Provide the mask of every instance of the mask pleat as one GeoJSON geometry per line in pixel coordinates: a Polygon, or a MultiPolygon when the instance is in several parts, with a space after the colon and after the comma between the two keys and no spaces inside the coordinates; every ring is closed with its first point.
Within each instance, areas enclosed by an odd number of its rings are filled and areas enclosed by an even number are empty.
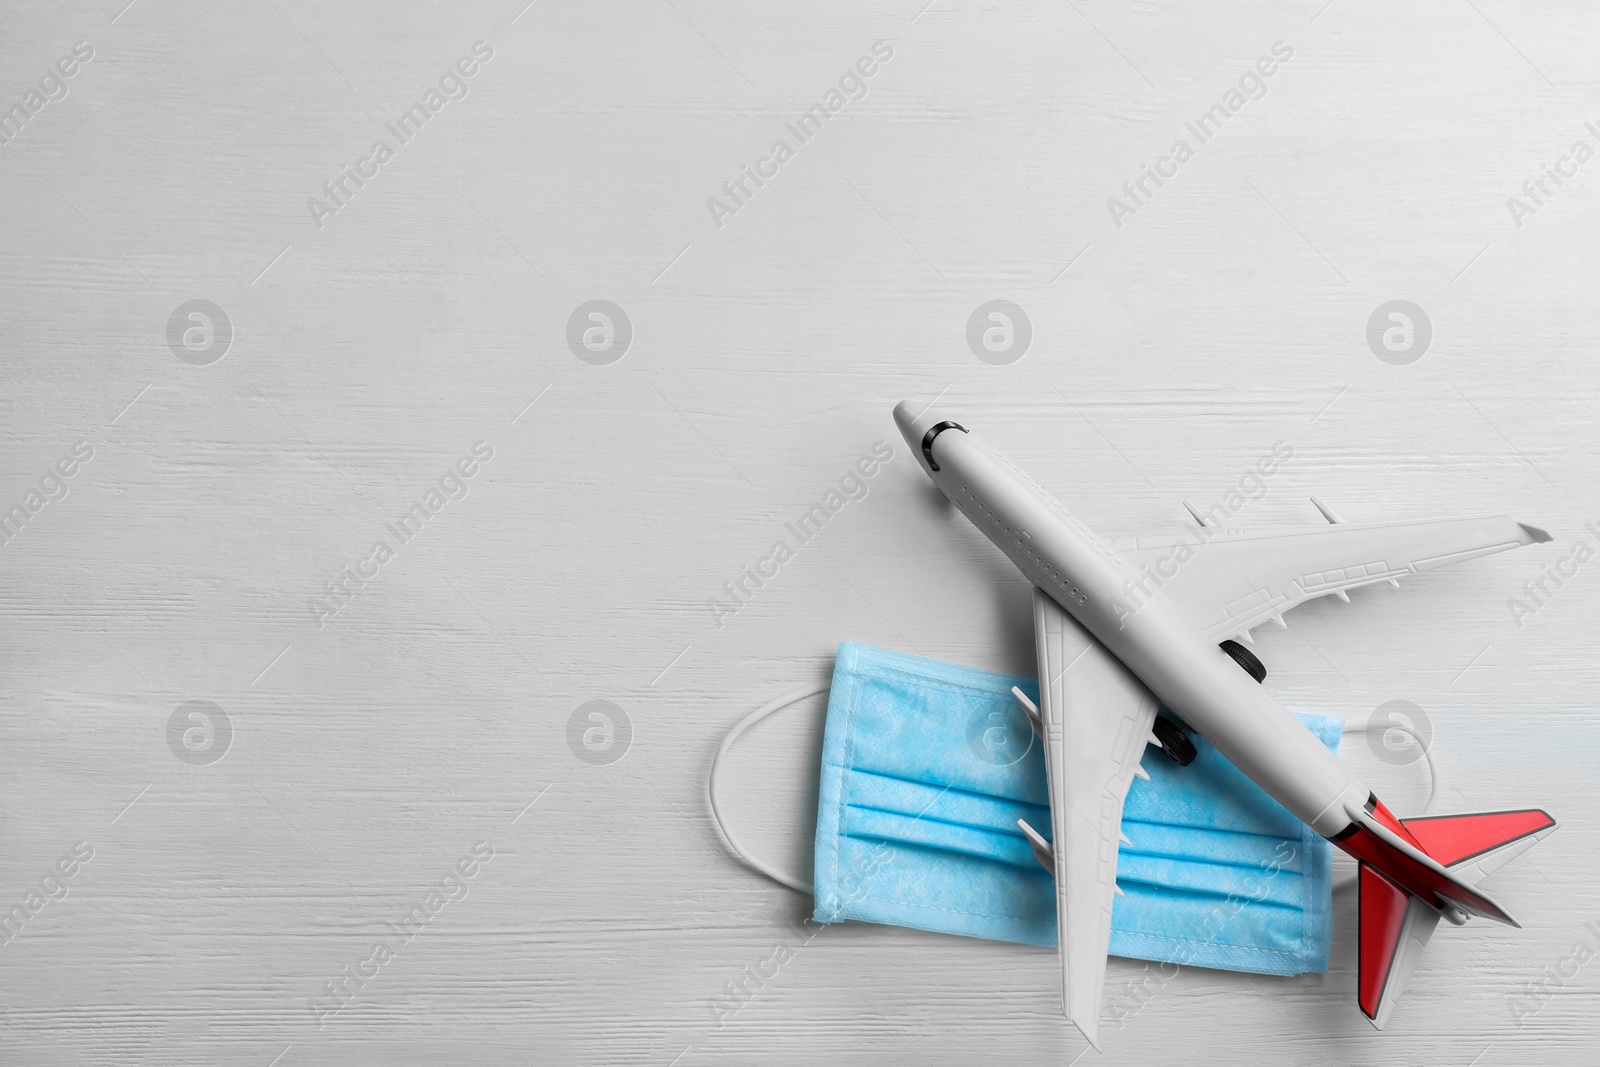
{"type": "Polygon", "coordinates": [[[1298,874],[1303,872],[1304,850],[1300,832],[1289,838],[1260,834],[1216,830],[1125,818],[1121,828],[1130,843],[1124,843],[1119,856],[1142,855],[1253,869],[1273,866],[1298,874]]]}
{"type": "Polygon", "coordinates": [[[1315,960],[1315,945],[1308,941],[1307,915],[1299,908],[1251,902],[1246,894],[1235,896],[1188,892],[1136,882],[1119,882],[1126,894],[1115,901],[1111,953],[1139,958],[1166,960],[1191,965],[1280,974],[1303,973],[1315,960]]]}
{"type": "Polygon", "coordinates": [[[851,805],[845,812],[844,832],[850,836],[948,850],[1023,867],[1038,866],[1029,846],[1020,833],[1010,834],[964,824],[947,822],[925,816],[918,818],[898,813],[851,805]]]}

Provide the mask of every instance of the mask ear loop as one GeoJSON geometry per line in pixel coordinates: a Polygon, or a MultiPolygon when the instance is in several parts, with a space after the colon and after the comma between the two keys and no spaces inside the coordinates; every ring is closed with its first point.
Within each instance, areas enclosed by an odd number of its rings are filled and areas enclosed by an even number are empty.
{"type": "Polygon", "coordinates": [[[724,819],[718,802],[717,777],[722,761],[738,738],[749,728],[772,713],[799,701],[829,691],[830,683],[793,692],[764,705],[748,715],[729,730],[714,758],[708,779],[708,789],[711,811],[720,834],[728,848],[745,864],[780,884],[806,894],[814,894],[812,883],[778,870],[752,855],[737,842],[724,819]]]}
{"type": "MultiPolygon", "coordinates": [[[[1428,796],[1421,814],[1425,816],[1430,814],[1438,794],[1440,783],[1440,774],[1429,744],[1424,742],[1410,727],[1398,724],[1384,724],[1383,731],[1396,730],[1409,736],[1420,748],[1429,770],[1430,785],[1428,796]]],[[[1356,873],[1332,883],[1331,889],[1337,889],[1354,883],[1359,875],[1359,867],[1356,873]]],[[[1372,728],[1371,724],[1363,724],[1358,726],[1348,727],[1342,732],[1346,735],[1369,733],[1372,728]]]]}

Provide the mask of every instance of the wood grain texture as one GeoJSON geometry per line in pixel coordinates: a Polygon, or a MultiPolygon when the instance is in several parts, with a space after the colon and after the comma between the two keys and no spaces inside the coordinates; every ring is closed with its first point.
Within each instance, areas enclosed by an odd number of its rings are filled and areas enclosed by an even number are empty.
{"type": "MultiPolygon", "coordinates": [[[[306,3],[20,4],[0,12],[0,103],[21,102],[80,40],[95,53],[0,149],[1,509],[19,504],[80,440],[94,453],[0,550],[6,636],[0,658],[0,910],[21,906],[79,841],[94,852],[0,949],[0,1060],[8,1064],[602,1064],[1071,1062],[1086,1046],[1062,1019],[1051,953],[862,924],[803,935],[809,902],[731,861],[709,819],[704,781],[720,737],[750,708],[827,677],[836,642],[855,640],[999,670],[1032,670],[1028,599],[1020,576],[939,503],[893,434],[892,403],[936,394],[1106,533],[1173,523],[1183,498],[1217,500],[1275,440],[1296,451],[1244,522],[1310,521],[1313,491],[1352,519],[1503,510],[1550,527],[1558,541],[1300,609],[1257,648],[1288,705],[1360,723],[1391,698],[1426,709],[1442,768],[1441,810],[1544,804],[1563,828],[1492,885],[1526,927],[1442,931],[1387,1032],[1373,1033],[1354,1008],[1354,895],[1339,891],[1331,971],[1285,980],[1186,969],[1104,1041],[1108,1064],[1590,1064],[1600,1032],[1600,963],[1564,964],[1600,919],[1596,701],[1600,563],[1588,563],[1519,627],[1506,603],[1600,523],[1593,289],[1599,161],[1584,165],[1517,226],[1506,203],[1596,125],[1596,14],[1575,3],[1003,4],[950,0],[760,6],[711,0],[306,3]],[[718,623],[708,604],[881,438],[897,456],[738,613],[718,623]],[[1107,204],[1281,40],[1294,56],[1119,227],[1107,204]],[[321,1026],[312,1003],[485,840],[495,854],[321,1026]],[[1434,336],[1420,361],[1394,367],[1367,346],[1368,316],[1394,298],[1424,307],[1434,336]],[[993,298],[1023,307],[1034,337],[1022,359],[992,366],[967,347],[967,318],[993,298]],[[634,335],[622,360],[593,366],[568,347],[568,317],[595,298],[623,307],[634,335]],[[234,336],[220,361],[185,363],[168,344],[168,317],[197,298],[222,307],[234,336]],[[585,762],[569,742],[569,719],[593,699],[624,709],[632,739],[616,763],[585,762]],[[220,707],[232,731],[221,760],[185,762],[168,723],[191,700],[220,707]],[[894,53],[804,145],[785,130],[882,39],[894,53]],[[403,145],[387,129],[481,39],[494,53],[403,145]],[[481,440],[494,452],[413,538],[388,531],[481,440]],[[794,154],[719,227],[707,203],[782,137],[794,154]],[[383,139],[393,154],[319,226],[307,203],[383,139]],[[393,552],[334,615],[307,606],[382,539],[393,552]],[[729,1019],[710,1006],[782,942],[795,956],[729,1019]],[[1516,1006],[1549,967],[1569,971],[1531,1013],[1516,1006]]],[[[807,864],[820,700],[753,730],[729,785],[739,829],[785,866],[807,864]]],[[[1404,803],[1427,797],[1424,768],[1384,765],[1353,735],[1345,758],[1404,803]]],[[[1108,992],[1140,980],[1143,963],[1111,960],[1108,992]]]]}

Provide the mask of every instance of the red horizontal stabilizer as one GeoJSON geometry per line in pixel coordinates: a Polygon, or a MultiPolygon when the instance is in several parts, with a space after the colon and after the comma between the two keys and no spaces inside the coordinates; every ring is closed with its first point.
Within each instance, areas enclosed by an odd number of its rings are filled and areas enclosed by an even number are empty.
{"type": "Polygon", "coordinates": [[[1497,812],[1412,818],[1400,820],[1406,831],[1429,856],[1446,866],[1451,866],[1552,827],[1556,821],[1541,808],[1497,812]]]}
{"type": "Polygon", "coordinates": [[[1359,902],[1358,1003],[1364,1014],[1375,1021],[1396,959],[1409,897],[1405,891],[1369,864],[1362,863],[1359,868],[1359,902]]]}
{"type": "Polygon", "coordinates": [[[1514,926],[1519,925],[1493,900],[1449,872],[1439,860],[1434,859],[1417,846],[1405,841],[1402,849],[1376,832],[1371,826],[1357,822],[1331,840],[1350,856],[1380,870],[1388,880],[1437,909],[1451,903],[1468,912],[1514,926]]]}

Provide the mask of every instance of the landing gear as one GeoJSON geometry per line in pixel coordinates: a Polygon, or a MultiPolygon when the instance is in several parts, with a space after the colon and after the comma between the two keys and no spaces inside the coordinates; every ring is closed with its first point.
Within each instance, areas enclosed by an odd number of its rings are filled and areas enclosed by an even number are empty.
{"type": "Polygon", "coordinates": [[[1157,715],[1152,724],[1152,733],[1165,754],[1180,766],[1188,766],[1196,758],[1197,750],[1181,726],[1172,720],[1157,715]]]}
{"type": "Polygon", "coordinates": [[[1226,640],[1221,642],[1219,647],[1226,653],[1258,683],[1262,683],[1266,676],[1266,669],[1259,659],[1241,644],[1232,640],[1226,640]]]}

